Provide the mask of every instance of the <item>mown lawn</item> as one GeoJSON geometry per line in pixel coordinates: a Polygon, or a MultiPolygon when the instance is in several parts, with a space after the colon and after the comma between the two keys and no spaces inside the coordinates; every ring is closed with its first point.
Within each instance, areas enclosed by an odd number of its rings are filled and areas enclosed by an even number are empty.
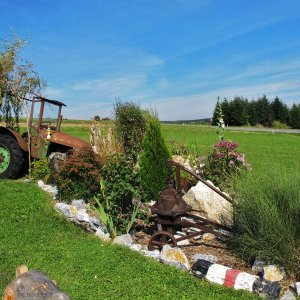
{"type": "Polygon", "coordinates": [[[197,279],[185,272],[164,265],[124,248],[100,242],[97,238],[69,222],[56,213],[52,207],[50,197],[42,191],[33,183],[24,183],[19,181],[0,180],[0,193],[1,206],[0,215],[0,288],[3,292],[5,287],[14,277],[15,268],[19,265],[26,264],[29,268],[43,270],[48,276],[57,281],[61,289],[70,295],[74,300],[123,299],[239,299],[254,299],[253,295],[236,291],[207,283],[206,281],[197,279]]]}

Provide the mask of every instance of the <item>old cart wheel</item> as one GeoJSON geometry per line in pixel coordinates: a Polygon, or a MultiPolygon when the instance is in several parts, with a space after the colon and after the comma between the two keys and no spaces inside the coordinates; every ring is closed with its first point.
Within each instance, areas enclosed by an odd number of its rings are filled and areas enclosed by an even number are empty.
{"type": "Polygon", "coordinates": [[[16,139],[8,135],[5,135],[1,134],[0,137],[0,179],[3,178],[15,178],[19,173],[23,163],[23,155],[21,150],[16,139]]]}
{"type": "Polygon", "coordinates": [[[167,231],[159,231],[155,233],[154,233],[151,237],[148,244],[148,249],[152,251],[158,249],[160,250],[165,245],[177,246],[177,243],[175,238],[174,235],[167,231]]]}

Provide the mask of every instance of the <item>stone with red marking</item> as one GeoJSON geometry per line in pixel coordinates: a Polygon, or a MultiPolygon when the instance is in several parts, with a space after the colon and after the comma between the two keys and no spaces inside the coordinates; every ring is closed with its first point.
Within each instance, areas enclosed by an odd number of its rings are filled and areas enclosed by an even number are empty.
{"type": "Polygon", "coordinates": [[[226,274],[226,273],[230,268],[227,267],[222,265],[216,264],[214,264],[210,266],[206,275],[206,279],[210,281],[211,282],[223,285],[225,280],[226,274]]]}
{"type": "Polygon", "coordinates": [[[260,277],[244,272],[240,272],[237,277],[234,285],[234,289],[240,290],[239,289],[243,290],[247,290],[251,292],[253,291],[253,286],[254,282],[260,277]]]}
{"type": "Polygon", "coordinates": [[[238,275],[241,271],[236,269],[231,269],[227,270],[224,283],[224,286],[230,287],[234,287],[236,279],[238,275]]]}

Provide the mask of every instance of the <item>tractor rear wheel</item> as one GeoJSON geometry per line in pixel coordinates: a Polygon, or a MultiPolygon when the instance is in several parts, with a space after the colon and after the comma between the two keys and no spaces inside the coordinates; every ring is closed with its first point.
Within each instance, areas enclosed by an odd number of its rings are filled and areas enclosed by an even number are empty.
{"type": "Polygon", "coordinates": [[[1,134],[0,137],[0,179],[5,178],[16,178],[18,175],[21,169],[23,162],[23,154],[16,139],[11,136],[3,134],[1,134]]]}

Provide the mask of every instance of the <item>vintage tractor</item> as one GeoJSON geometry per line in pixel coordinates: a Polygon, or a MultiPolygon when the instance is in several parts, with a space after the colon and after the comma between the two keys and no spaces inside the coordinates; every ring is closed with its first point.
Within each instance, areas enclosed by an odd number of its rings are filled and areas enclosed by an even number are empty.
{"type": "Polygon", "coordinates": [[[31,102],[30,116],[27,125],[28,131],[21,135],[17,132],[6,127],[0,126],[0,178],[16,178],[19,174],[22,168],[27,161],[29,156],[34,159],[40,159],[51,156],[52,153],[66,153],[70,150],[90,150],[92,149],[90,144],[78,138],[73,137],[60,131],[62,118],[61,111],[63,106],[67,106],[64,103],[54,100],[47,99],[37,95],[36,95],[31,99],[25,99],[31,102]],[[57,116],[54,123],[52,118],[51,122],[44,117],[44,111],[46,106],[57,112],[57,116]],[[34,112],[35,106],[39,106],[39,112],[37,120],[34,117],[34,112]]]}

